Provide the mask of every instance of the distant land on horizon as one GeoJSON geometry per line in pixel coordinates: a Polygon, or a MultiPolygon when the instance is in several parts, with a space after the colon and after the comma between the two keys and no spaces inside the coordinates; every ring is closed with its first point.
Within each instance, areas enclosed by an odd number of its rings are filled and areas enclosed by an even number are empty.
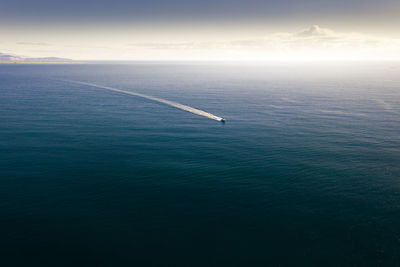
{"type": "Polygon", "coordinates": [[[0,64],[8,64],[12,63],[19,64],[29,63],[33,64],[34,63],[51,64],[55,64],[59,63],[70,64],[78,63],[80,62],[71,59],[54,57],[45,57],[35,58],[25,57],[14,55],[2,53],[0,53],[0,64]]]}

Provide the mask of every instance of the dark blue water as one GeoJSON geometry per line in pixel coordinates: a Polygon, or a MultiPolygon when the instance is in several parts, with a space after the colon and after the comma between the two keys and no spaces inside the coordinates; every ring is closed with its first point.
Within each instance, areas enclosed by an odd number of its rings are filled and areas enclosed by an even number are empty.
{"type": "Polygon", "coordinates": [[[394,63],[294,65],[154,64],[66,65],[0,65],[0,251],[2,266],[398,266],[400,262],[400,66],[394,63]],[[70,83],[64,80],[91,82],[171,100],[210,112],[228,120],[224,124],[145,99],[91,87],[70,83]]]}

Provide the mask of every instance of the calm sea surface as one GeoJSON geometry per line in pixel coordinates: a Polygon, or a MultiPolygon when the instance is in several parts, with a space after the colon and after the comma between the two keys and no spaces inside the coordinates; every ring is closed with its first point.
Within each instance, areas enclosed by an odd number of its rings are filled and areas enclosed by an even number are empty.
{"type": "Polygon", "coordinates": [[[400,266],[400,63],[288,65],[192,64],[147,64],[29,65],[0,65],[0,244],[1,266],[400,266]],[[69,82],[70,80],[94,83],[166,99],[204,110],[227,119],[225,124],[142,98],[69,82]]]}

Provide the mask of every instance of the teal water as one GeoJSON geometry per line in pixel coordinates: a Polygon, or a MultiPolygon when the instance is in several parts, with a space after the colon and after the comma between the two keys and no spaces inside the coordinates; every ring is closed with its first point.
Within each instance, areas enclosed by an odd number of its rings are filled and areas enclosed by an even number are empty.
{"type": "Polygon", "coordinates": [[[400,67],[397,63],[290,65],[253,65],[152,63],[147,64],[29,65],[0,65],[0,251],[2,266],[395,266],[400,264],[400,67]],[[197,108],[228,119],[225,124],[142,98],[69,82],[68,80],[87,82],[153,96],[197,108]]]}

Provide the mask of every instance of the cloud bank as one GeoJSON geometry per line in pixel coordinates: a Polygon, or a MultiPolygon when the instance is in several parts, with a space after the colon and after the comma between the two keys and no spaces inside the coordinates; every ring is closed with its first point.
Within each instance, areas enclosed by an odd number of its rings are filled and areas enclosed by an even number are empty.
{"type": "Polygon", "coordinates": [[[314,25],[306,29],[292,33],[283,32],[273,34],[263,37],[251,39],[241,39],[225,41],[161,43],[154,42],[148,43],[144,42],[130,44],[129,46],[137,50],[145,49],[149,50],[180,51],[184,53],[188,51],[199,52],[203,52],[207,51],[216,55],[215,59],[228,59],[228,56],[235,60],[245,59],[254,60],[340,60],[400,60],[400,40],[384,38],[355,32],[346,33],[336,32],[328,28],[324,28],[317,25],[314,25]]]}
{"type": "Polygon", "coordinates": [[[80,60],[164,60],[235,61],[341,61],[400,60],[400,40],[393,37],[385,37],[351,31],[351,26],[348,31],[341,32],[317,25],[312,25],[311,27],[291,32],[279,32],[252,37],[241,38],[238,32],[231,33],[221,36],[198,33],[194,31],[186,32],[145,31],[145,35],[125,32],[125,30],[117,33],[100,33],[82,34],[72,33],[42,38],[36,35],[27,37],[22,41],[15,38],[1,44],[0,51],[33,57],[47,57],[52,56],[70,58],[80,60]]]}

